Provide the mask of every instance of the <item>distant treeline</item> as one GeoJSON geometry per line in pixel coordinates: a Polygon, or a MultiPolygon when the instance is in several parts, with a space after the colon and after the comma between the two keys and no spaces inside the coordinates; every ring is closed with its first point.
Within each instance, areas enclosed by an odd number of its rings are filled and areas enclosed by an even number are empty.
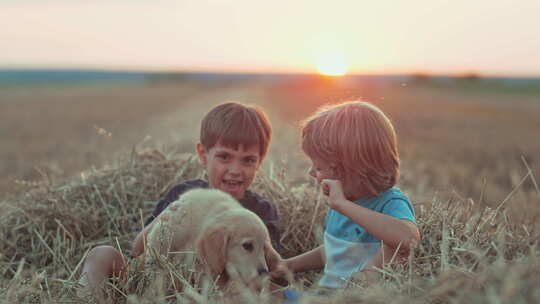
{"type": "Polygon", "coordinates": [[[447,87],[452,89],[473,90],[489,90],[493,92],[498,92],[527,93],[540,93],[540,78],[532,77],[484,77],[480,74],[471,72],[455,76],[444,76],[432,75],[425,73],[418,73],[412,74],[409,78],[409,84],[416,85],[443,88],[447,87]]]}
{"type": "MultiPolygon", "coordinates": [[[[320,77],[316,75],[304,74],[271,74],[227,73],[181,72],[164,72],[122,71],[70,69],[63,70],[49,69],[0,69],[0,86],[24,85],[60,85],[117,83],[138,84],[156,84],[166,82],[200,82],[224,85],[240,81],[253,80],[278,81],[303,80],[320,77]]],[[[369,81],[382,82],[394,82],[433,87],[447,87],[468,89],[484,89],[508,91],[518,91],[526,93],[540,92],[540,78],[527,78],[511,77],[507,78],[485,77],[476,73],[466,73],[456,76],[441,76],[424,73],[415,73],[410,75],[349,75],[343,77],[352,83],[369,81]]]]}
{"type": "Polygon", "coordinates": [[[116,83],[120,82],[127,83],[138,83],[168,81],[207,80],[214,80],[237,79],[246,77],[246,75],[203,73],[190,73],[148,72],[114,71],[90,70],[56,70],[8,69],[0,70],[0,85],[31,85],[64,84],[97,83],[116,83]]]}

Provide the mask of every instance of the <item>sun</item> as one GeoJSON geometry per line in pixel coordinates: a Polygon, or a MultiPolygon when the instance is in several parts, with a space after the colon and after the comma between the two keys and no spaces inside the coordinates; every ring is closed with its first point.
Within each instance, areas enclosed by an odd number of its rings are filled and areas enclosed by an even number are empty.
{"type": "Polygon", "coordinates": [[[316,62],[316,66],[319,73],[326,76],[342,76],[347,73],[348,67],[344,53],[336,52],[331,53],[323,54],[317,57],[316,62]]]}

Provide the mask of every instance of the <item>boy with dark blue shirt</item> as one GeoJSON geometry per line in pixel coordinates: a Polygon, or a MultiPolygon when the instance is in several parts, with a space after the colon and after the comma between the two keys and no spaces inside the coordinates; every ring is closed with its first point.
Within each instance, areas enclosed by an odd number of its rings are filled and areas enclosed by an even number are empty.
{"type": "MultiPolygon", "coordinates": [[[[248,190],[263,160],[267,153],[272,131],[266,114],[259,108],[247,106],[234,102],[228,102],[214,107],[202,118],[200,133],[200,142],[195,146],[200,161],[206,170],[208,181],[198,180],[191,180],[177,185],[170,189],[166,196],[159,201],[155,209],[145,223],[145,227],[135,238],[131,255],[135,258],[144,252],[145,238],[154,219],[171,203],[177,200],[185,191],[195,188],[212,188],[221,190],[231,195],[245,207],[259,216],[268,228],[271,239],[272,249],[267,256],[267,263],[271,271],[281,257],[274,249],[280,250],[279,240],[280,236],[276,209],[269,201],[248,190]]],[[[123,255],[116,249],[110,246],[98,246],[90,251],[86,260],[80,282],[100,301],[103,297],[101,288],[105,280],[112,276],[118,276],[122,273],[125,263],[123,255]]]]}

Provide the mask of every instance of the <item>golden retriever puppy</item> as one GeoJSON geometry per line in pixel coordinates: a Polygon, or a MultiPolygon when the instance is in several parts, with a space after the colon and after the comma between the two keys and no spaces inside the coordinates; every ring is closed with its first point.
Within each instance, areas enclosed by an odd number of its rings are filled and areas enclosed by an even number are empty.
{"type": "Polygon", "coordinates": [[[230,195],[219,190],[211,189],[194,189],[183,194],[180,199],[170,204],[152,223],[147,238],[147,246],[154,249],[163,255],[167,255],[182,259],[188,255],[177,252],[195,251],[198,257],[204,262],[211,274],[215,277],[220,276],[219,284],[223,288],[232,281],[241,282],[254,289],[261,289],[262,278],[268,271],[265,255],[269,241],[269,235],[266,227],[261,219],[254,213],[244,208],[230,195]]]}

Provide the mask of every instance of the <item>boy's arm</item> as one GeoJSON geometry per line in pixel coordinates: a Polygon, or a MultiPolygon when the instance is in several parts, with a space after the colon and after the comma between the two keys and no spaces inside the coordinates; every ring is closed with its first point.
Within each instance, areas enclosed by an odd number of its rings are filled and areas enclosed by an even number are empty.
{"type": "Polygon", "coordinates": [[[408,252],[413,242],[420,242],[420,234],[415,224],[407,220],[400,219],[371,210],[355,204],[345,198],[342,187],[341,182],[337,180],[324,180],[323,182],[329,189],[329,198],[328,203],[331,208],[346,216],[354,222],[363,227],[369,233],[391,248],[399,248],[403,252],[408,252]]]}
{"type": "Polygon", "coordinates": [[[150,216],[144,224],[144,229],[139,232],[135,238],[132,245],[132,249],[131,256],[136,257],[144,252],[145,245],[145,241],[151,226],[153,225],[154,221],[161,212],[174,200],[173,197],[179,196],[176,194],[178,186],[177,187],[173,187],[165,197],[158,201],[156,207],[150,216]]]}
{"type": "Polygon", "coordinates": [[[285,261],[287,268],[293,272],[301,272],[323,268],[325,261],[324,256],[324,247],[325,246],[321,245],[313,249],[300,255],[290,258],[285,261]]]}
{"type": "Polygon", "coordinates": [[[276,269],[282,260],[281,256],[280,255],[273,246],[271,241],[272,240],[268,239],[265,244],[265,257],[269,272],[270,271],[271,272],[276,269]]]}
{"type": "Polygon", "coordinates": [[[388,246],[392,248],[400,248],[400,251],[408,252],[413,242],[419,242],[420,236],[418,229],[415,224],[407,220],[400,219],[371,210],[355,204],[347,200],[340,203],[338,208],[334,209],[337,211],[351,219],[351,220],[364,228],[368,232],[388,246]]]}
{"type": "Polygon", "coordinates": [[[291,273],[300,272],[323,268],[324,264],[324,248],[322,244],[314,249],[300,255],[284,260],[280,258],[278,262],[273,269],[271,267],[271,277],[276,278],[286,277],[291,273]]]}
{"type": "Polygon", "coordinates": [[[143,230],[139,232],[134,241],[132,245],[132,250],[131,255],[132,257],[136,257],[140,255],[144,252],[145,241],[151,226],[152,226],[153,222],[152,223],[146,226],[143,230]]]}

